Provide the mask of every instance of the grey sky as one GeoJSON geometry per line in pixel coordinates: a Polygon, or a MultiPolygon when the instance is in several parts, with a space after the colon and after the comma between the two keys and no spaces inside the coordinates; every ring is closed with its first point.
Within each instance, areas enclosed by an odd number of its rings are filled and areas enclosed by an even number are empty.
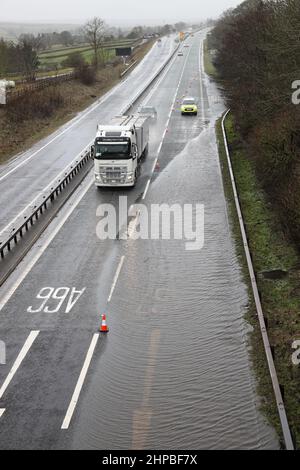
{"type": "Polygon", "coordinates": [[[237,6],[243,0],[130,0],[50,0],[45,1],[41,0],[1,0],[0,17],[1,22],[5,21],[20,22],[34,22],[38,21],[47,22],[83,22],[88,18],[95,16],[99,16],[105,18],[110,24],[143,22],[147,24],[173,22],[179,20],[199,20],[220,15],[226,9],[237,6]]]}

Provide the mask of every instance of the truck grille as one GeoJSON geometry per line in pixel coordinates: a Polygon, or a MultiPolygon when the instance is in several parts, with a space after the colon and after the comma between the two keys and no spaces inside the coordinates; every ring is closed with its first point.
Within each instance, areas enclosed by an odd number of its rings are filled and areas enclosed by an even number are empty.
{"type": "Polygon", "coordinates": [[[104,181],[105,182],[114,184],[115,183],[124,183],[126,182],[127,172],[127,167],[103,167],[100,172],[101,176],[104,181]]]}

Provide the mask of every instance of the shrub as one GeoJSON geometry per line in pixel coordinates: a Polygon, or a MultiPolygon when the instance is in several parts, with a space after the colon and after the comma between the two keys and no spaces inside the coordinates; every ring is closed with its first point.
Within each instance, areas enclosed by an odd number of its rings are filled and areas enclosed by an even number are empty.
{"type": "Polygon", "coordinates": [[[96,69],[93,67],[86,64],[77,69],[76,74],[76,75],[81,82],[86,85],[89,86],[95,83],[96,79],[96,69]]]}
{"type": "Polygon", "coordinates": [[[36,118],[46,118],[50,116],[60,107],[64,105],[64,98],[57,86],[51,86],[51,87],[41,90],[33,92],[31,91],[22,96],[18,100],[11,103],[7,106],[7,118],[13,123],[19,123],[25,120],[28,120],[36,118]]]}

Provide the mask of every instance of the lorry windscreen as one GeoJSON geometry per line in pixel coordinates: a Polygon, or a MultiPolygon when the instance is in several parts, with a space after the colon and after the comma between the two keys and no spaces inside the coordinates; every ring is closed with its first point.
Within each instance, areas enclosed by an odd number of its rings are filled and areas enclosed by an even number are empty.
{"type": "Polygon", "coordinates": [[[129,142],[125,142],[123,143],[116,144],[114,143],[110,144],[104,143],[98,143],[96,144],[95,153],[95,158],[100,160],[101,159],[129,159],[130,157],[130,144],[129,142]]]}

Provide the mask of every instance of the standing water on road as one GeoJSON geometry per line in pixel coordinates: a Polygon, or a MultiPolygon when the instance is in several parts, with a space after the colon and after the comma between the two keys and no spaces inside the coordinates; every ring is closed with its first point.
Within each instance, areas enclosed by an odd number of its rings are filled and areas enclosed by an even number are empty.
{"type": "Polygon", "coordinates": [[[269,449],[278,448],[278,441],[273,430],[266,422],[259,410],[259,399],[255,390],[255,382],[249,359],[247,340],[249,328],[244,318],[248,303],[247,290],[243,281],[228,220],[214,127],[217,118],[224,109],[216,87],[205,77],[207,109],[205,119],[207,127],[201,129],[178,153],[175,141],[181,137],[170,131],[166,137],[159,160],[169,162],[152,182],[145,202],[148,208],[152,204],[205,204],[205,246],[199,251],[185,251],[185,240],[144,240],[120,242],[120,251],[126,258],[108,313],[110,333],[103,341],[102,353],[95,361],[95,371],[83,396],[81,408],[76,419],[73,447],[79,449],[269,449]],[[172,144],[177,151],[172,155],[172,144]]]}

